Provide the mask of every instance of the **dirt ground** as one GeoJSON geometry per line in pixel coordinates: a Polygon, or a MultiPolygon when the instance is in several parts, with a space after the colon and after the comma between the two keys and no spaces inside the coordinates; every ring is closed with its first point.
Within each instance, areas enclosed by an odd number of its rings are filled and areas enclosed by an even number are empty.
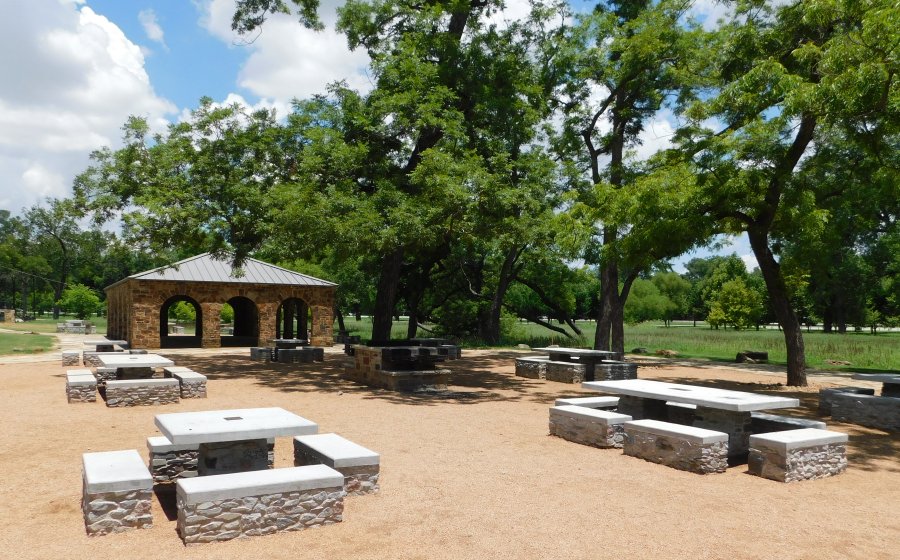
{"type": "MultiPolygon", "coordinates": [[[[244,559],[248,558],[509,559],[651,559],[667,558],[792,559],[900,559],[900,435],[826,420],[830,428],[850,434],[848,472],[829,479],[784,485],[749,475],[741,465],[723,474],[700,476],[624,456],[621,451],[586,447],[547,435],[548,408],[556,397],[590,394],[576,386],[514,377],[513,352],[467,351],[465,359],[450,363],[453,387],[446,395],[408,395],[375,390],[342,380],[341,373],[350,360],[334,350],[323,364],[284,365],[253,362],[242,353],[188,352],[169,353],[175,361],[209,376],[209,398],[156,407],[109,409],[102,402],[67,405],[60,361],[0,364],[0,470],[0,557],[14,559],[244,559]],[[322,528],[185,548],[176,533],[173,495],[161,490],[153,501],[154,528],[89,539],[85,533],[80,509],[82,452],[135,449],[146,457],[146,437],[159,434],[152,420],[160,412],[279,406],[319,423],[320,433],[336,432],[381,454],[381,493],[346,499],[343,523],[322,528]]],[[[802,407],[785,412],[815,418],[818,387],[852,382],[816,376],[805,390],[782,387],[783,373],[682,365],[641,367],[638,376],[799,397],[802,407]]],[[[292,466],[291,438],[277,439],[276,467],[292,466]]]]}

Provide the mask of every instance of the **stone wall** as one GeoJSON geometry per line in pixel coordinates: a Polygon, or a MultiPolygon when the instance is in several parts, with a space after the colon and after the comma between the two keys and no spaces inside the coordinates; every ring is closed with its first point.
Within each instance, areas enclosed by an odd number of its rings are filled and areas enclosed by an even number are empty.
{"type": "Polygon", "coordinates": [[[205,380],[180,380],[180,396],[182,399],[201,398],[207,398],[207,381],[205,380]]]}
{"type": "Polygon", "coordinates": [[[515,359],[515,375],[521,377],[535,379],[546,379],[546,365],[549,359],[540,357],[526,357],[515,359]]]}
{"type": "Polygon", "coordinates": [[[67,401],[69,403],[82,402],[96,402],[97,387],[96,383],[90,384],[86,383],[70,382],[67,381],[66,387],[67,401]]]}
{"type": "Polygon", "coordinates": [[[173,482],[180,478],[188,478],[197,476],[197,469],[199,453],[198,449],[177,449],[164,452],[150,452],[149,469],[155,483],[173,482]]]}
{"type": "Polygon", "coordinates": [[[178,403],[180,399],[180,391],[178,382],[174,379],[169,383],[153,383],[139,384],[135,382],[106,382],[106,406],[114,407],[149,406],[178,403]]]}
{"type": "Polygon", "coordinates": [[[62,366],[64,367],[81,366],[81,352],[77,351],[62,351],[62,366]]]}
{"type": "Polygon", "coordinates": [[[758,445],[750,449],[748,463],[748,470],[752,474],[773,480],[784,482],[819,479],[839,474],[847,469],[846,448],[845,444],[832,444],[803,448],[799,448],[786,451],[758,445]]]}
{"type": "Polygon", "coordinates": [[[839,387],[835,388],[826,388],[820,389],[818,411],[820,415],[829,416],[832,414],[832,405],[835,395],[839,393],[850,393],[868,395],[874,395],[875,391],[871,388],[857,387],[839,387]]]}
{"type": "Polygon", "coordinates": [[[568,383],[581,383],[586,380],[586,365],[570,362],[547,361],[546,364],[546,372],[545,376],[546,380],[568,383]]]}
{"type": "Polygon", "coordinates": [[[312,312],[310,343],[317,346],[331,346],[333,337],[333,311],[336,286],[286,286],[266,284],[153,281],[127,279],[107,289],[108,326],[107,337],[127,340],[131,348],[160,348],[160,313],[163,305],[170,297],[183,296],[191,298],[200,305],[202,318],[202,347],[219,347],[221,343],[219,328],[219,318],[223,303],[234,297],[246,297],[256,305],[258,316],[258,335],[260,344],[275,338],[277,311],[282,302],[290,298],[302,299],[312,312]]]}
{"type": "Polygon", "coordinates": [[[624,444],[624,423],[611,423],[599,421],[588,417],[581,417],[577,418],[560,413],[551,408],[549,416],[549,434],[577,443],[602,448],[622,448],[624,444]]]}
{"type": "MultiPolygon", "coordinates": [[[[363,465],[348,467],[332,467],[344,476],[344,492],[349,495],[361,495],[377,493],[380,488],[379,483],[380,471],[379,464],[363,465]]],[[[321,464],[319,457],[307,452],[295,442],[294,447],[294,466],[303,466],[321,464]]]]}
{"type": "Polygon", "coordinates": [[[719,473],[725,472],[727,465],[728,445],[725,441],[706,444],[691,443],[680,438],[627,430],[624,442],[624,454],[640,458],[681,470],[702,474],[719,473]]]}
{"type": "Polygon", "coordinates": [[[596,381],[636,379],[638,366],[637,363],[604,361],[604,362],[594,364],[593,376],[596,381]]]}
{"type": "Polygon", "coordinates": [[[82,508],[86,529],[88,536],[95,536],[122,532],[133,529],[148,528],[152,527],[151,501],[152,490],[137,490],[114,492],[103,492],[89,494],[84,488],[82,498],[82,508]]]}
{"type": "Polygon", "coordinates": [[[228,540],[240,537],[264,535],[278,532],[299,530],[319,525],[327,525],[342,521],[344,491],[341,486],[300,492],[289,492],[246,497],[194,504],[188,504],[180,491],[176,498],[178,514],[177,528],[185,544],[194,544],[228,540]]]}
{"type": "Polygon", "coordinates": [[[838,393],[833,396],[832,405],[832,416],[835,421],[847,422],[889,431],[900,431],[900,398],[867,395],[848,393],[838,393]]]}

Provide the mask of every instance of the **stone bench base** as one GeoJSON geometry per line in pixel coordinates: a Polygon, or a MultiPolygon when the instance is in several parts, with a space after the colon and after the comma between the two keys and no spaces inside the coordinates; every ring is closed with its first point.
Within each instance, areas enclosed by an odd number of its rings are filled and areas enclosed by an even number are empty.
{"type": "Polygon", "coordinates": [[[143,379],[139,380],[111,380],[106,382],[106,406],[113,407],[149,406],[178,403],[180,399],[180,385],[176,379],[143,379]]]}
{"type": "MultiPolygon", "coordinates": [[[[198,476],[200,448],[200,444],[190,444],[174,445],[164,436],[147,437],[147,444],[149,456],[149,467],[154,483],[161,483],[174,482],[178,479],[185,478],[192,478],[198,476]]],[[[274,468],[274,438],[269,438],[267,442],[267,454],[268,468],[274,468]]]]}
{"type": "Polygon", "coordinates": [[[176,370],[171,372],[167,371],[167,375],[169,374],[178,381],[180,388],[180,396],[182,399],[199,398],[207,398],[207,377],[188,369],[186,370],[176,370]]]}
{"type": "Polygon", "coordinates": [[[302,436],[296,436],[293,441],[294,449],[294,466],[301,466],[323,464],[336,470],[344,476],[344,491],[349,495],[361,495],[379,492],[380,460],[379,454],[352,442],[336,434],[327,433],[302,436]]]}
{"type": "Polygon", "coordinates": [[[237,473],[178,480],[176,494],[178,516],[177,529],[185,545],[213,542],[303,529],[319,525],[327,525],[342,521],[344,491],[342,474],[324,465],[308,466],[237,473]]]}
{"type": "Polygon", "coordinates": [[[900,398],[848,393],[838,393],[833,396],[832,405],[832,418],[836,421],[852,423],[888,431],[900,431],[900,398]]]}
{"type": "Polygon", "coordinates": [[[389,370],[361,371],[354,368],[348,368],[345,373],[346,378],[372,387],[401,392],[414,392],[445,391],[448,387],[450,375],[450,370],[443,369],[427,370],[397,371],[389,370]]]}
{"type": "Polygon", "coordinates": [[[148,471],[136,450],[89,453],[83,455],[84,474],[83,479],[82,508],[87,536],[94,536],[152,527],[151,499],[152,495],[152,480],[148,471]]]}
{"type": "Polygon", "coordinates": [[[832,406],[835,395],[841,393],[847,393],[865,395],[875,395],[875,390],[871,388],[857,387],[838,387],[834,388],[826,388],[820,389],[819,396],[819,402],[818,411],[820,415],[827,416],[832,416],[832,406]]]}
{"type": "Polygon", "coordinates": [[[593,364],[593,380],[598,381],[632,379],[637,379],[638,364],[621,361],[605,361],[593,364]]]}
{"type": "Polygon", "coordinates": [[[728,434],[714,431],[653,420],[638,420],[625,423],[625,431],[624,454],[678,469],[700,474],[721,473],[726,471],[728,458],[728,434]]]}
{"type": "Polygon", "coordinates": [[[847,468],[846,450],[847,434],[818,429],[799,429],[751,436],[748,469],[751,474],[765,478],[782,482],[790,482],[823,478],[839,474],[847,468]]]}
{"type": "Polygon", "coordinates": [[[624,443],[624,424],[632,417],[612,412],[579,406],[563,405],[551,408],[549,416],[549,433],[575,443],[602,448],[622,448],[624,443]]]}
{"type": "Polygon", "coordinates": [[[91,371],[86,370],[71,370],[67,371],[66,389],[67,403],[84,402],[96,402],[97,388],[97,382],[91,371]]]}
{"type": "Polygon", "coordinates": [[[527,357],[525,358],[516,358],[515,363],[515,375],[521,377],[533,379],[546,379],[546,365],[549,359],[545,357],[527,357]]]}
{"type": "Polygon", "coordinates": [[[81,365],[81,351],[62,351],[62,367],[77,367],[81,365]]]}
{"type": "Polygon", "coordinates": [[[546,364],[546,380],[568,383],[575,383],[579,384],[586,381],[587,365],[573,362],[547,361],[546,364]]]}

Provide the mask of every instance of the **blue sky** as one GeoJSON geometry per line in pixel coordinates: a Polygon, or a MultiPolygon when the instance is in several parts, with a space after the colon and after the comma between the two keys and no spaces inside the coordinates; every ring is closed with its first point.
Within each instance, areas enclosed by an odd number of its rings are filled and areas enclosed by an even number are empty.
{"type": "MultiPolygon", "coordinates": [[[[327,83],[345,79],[352,88],[370,89],[366,54],[347,50],[345,39],[334,31],[335,9],[341,0],[323,0],[320,13],[327,30],[317,33],[302,28],[290,15],[272,18],[250,44],[229,30],[235,0],[6,0],[0,24],[0,72],[6,78],[0,82],[0,207],[15,213],[48,197],[68,196],[73,178],[88,165],[90,152],[103,146],[118,146],[122,125],[130,114],[145,116],[156,131],[181,118],[205,95],[223,103],[238,102],[254,107],[273,107],[284,115],[292,98],[324,92],[327,83]]],[[[639,153],[648,154],[665,145],[673,124],[663,113],[649,126],[639,153]]],[[[696,0],[693,13],[702,21],[713,22],[722,14],[722,7],[714,0],[696,0]]],[[[527,12],[526,0],[508,0],[504,18],[515,18],[527,12]]],[[[744,256],[750,253],[746,240],[724,250],[744,256]]],[[[706,256],[706,250],[692,256],[706,256]]]]}

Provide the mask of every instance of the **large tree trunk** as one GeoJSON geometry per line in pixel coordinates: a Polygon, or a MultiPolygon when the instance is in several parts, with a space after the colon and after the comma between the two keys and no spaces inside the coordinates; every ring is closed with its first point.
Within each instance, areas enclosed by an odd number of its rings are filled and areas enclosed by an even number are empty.
{"type": "Polygon", "coordinates": [[[515,276],[515,264],[520,254],[518,246],[508,249],[502,266],[499,275],[497,287],[494,291],[487,314],[479,326],[480,337],[487,345],[498,345],[500,341],[500,324],[501,312],[506,293],[515,276]]]}
{"type": "Polygon", "coordinates": [[[345,334],[347,331],[344,321],[344,318],[342,310],[339,305],[335,305],[334,310],[334,315],[339,327],[338,332],[340,334],[345,334]]]}
{"type": "Polygon", "coordinates": [[[773,309],[783,331],[787,353],[787,385],[792,386],[807,386],[807,381],[805,371],[805,352],[801,326],[796,314],[791,306],[786,285],[778,263],[775,259],[768,245],[768,236],[765,231],[749,228],[748,235],[751,246],[766,284],[773,309]]]}
{"type": "Polygon", "coordinates": [[[403,248],[398,248],[383,258],[381,270],[377,286],[373,315],[372,341],[376,343],[389,341],[391,336],[392,319],[397,296],[397,290],[400,279],[400,271],[404,253],[403,248]]]}

